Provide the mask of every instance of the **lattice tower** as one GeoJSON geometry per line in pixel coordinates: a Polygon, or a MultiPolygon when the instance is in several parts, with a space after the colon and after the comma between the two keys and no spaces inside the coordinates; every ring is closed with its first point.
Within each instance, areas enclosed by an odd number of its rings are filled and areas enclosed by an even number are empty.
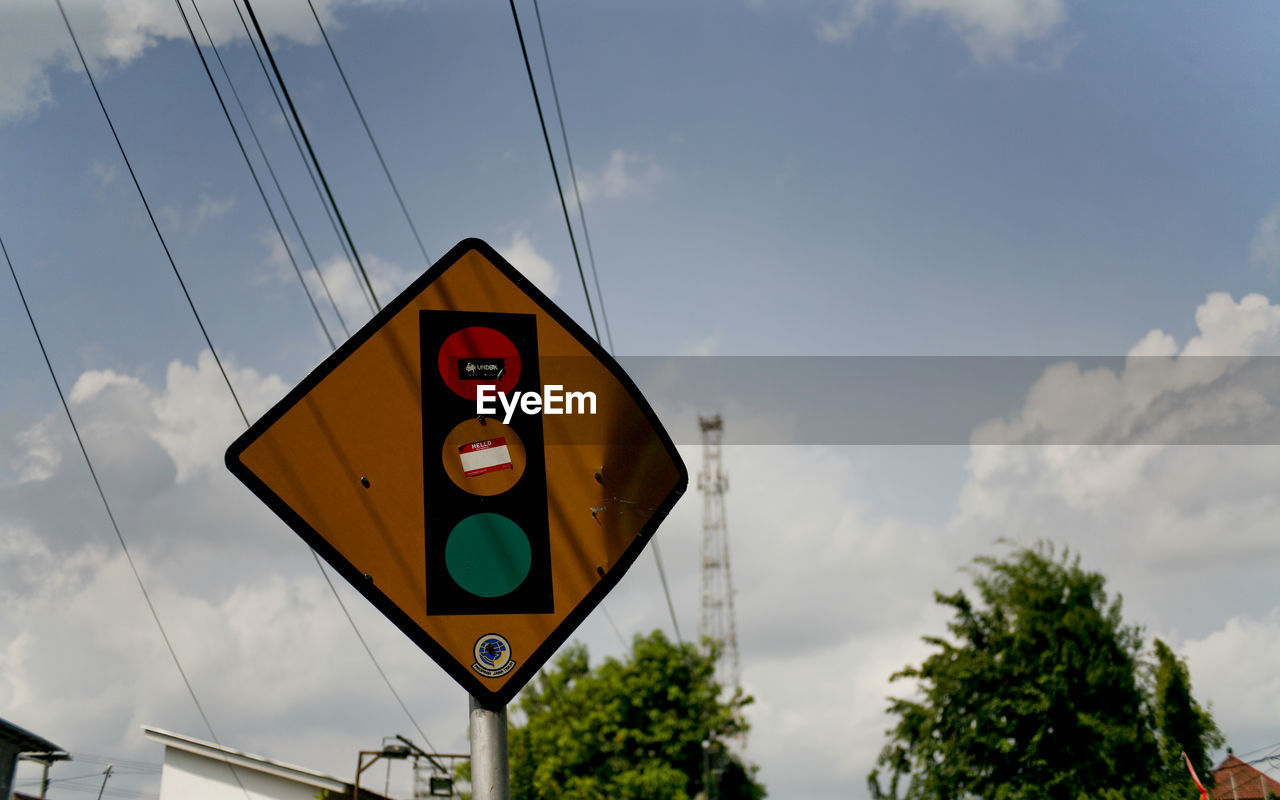
{"type": "Polygon", "coordinates": [[[703,449],[703,465],[698,477],[699,488],[703,494],[702,590],[699,635],[720,643],[721,649],[716,666],[716,677],[721,686],[731,693],[739,686],[739,661],[734,610],[734,595],[730,567],[729,543],[726,523],[724,495],[728,488],[728,482],[722,466],[722,446],[723,422],[719,414],[709,417],[699,417],[703,449]]]}

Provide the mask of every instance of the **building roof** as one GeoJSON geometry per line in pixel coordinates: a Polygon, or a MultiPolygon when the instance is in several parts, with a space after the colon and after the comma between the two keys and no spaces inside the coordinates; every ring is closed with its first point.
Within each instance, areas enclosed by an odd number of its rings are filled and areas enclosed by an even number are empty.
{"type": "MultiPolygon", "coordinates": [[[[343,795],[350,796],[354,788],[352,783],[309,769],[276,761],[220,745],[156,728],[142,726],[146,738],[176,749],[240,767],[328,790],[343,795]]],[[[382,796],[361,788],[361,800],[388,800],[382,796]]]]}
{"type": "Polygon", "coordinates": [[[1233,755],[1229,756],[1213,770],[1215,783],[1210,796],[1215,800],[1260,800],[1272,793],[1280,798],[1280,783],[1233,755]]]}
{"type": "Polygon", "coordinates": [[[15,744],[18,752],[25,752],[44,753],[63,750],[57,745],[20,727],[0,718],[0,740],[15,744]]]}

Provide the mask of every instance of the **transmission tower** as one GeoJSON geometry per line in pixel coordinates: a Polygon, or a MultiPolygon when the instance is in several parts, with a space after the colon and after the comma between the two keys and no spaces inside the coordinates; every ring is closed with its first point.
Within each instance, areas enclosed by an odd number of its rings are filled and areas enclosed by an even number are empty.
{"type": "Polygon", "coordinates": [[[703,450],[703,465],[697,481],[703,496],[702,589],[699,635],[717,642],[722,648],[716,665],[716,677],[721,686],[732,692],[739,686],[739,664],[729,552],[729,544],[726,525],[724,495],[728,488],[728,482],[722,467],[722,447],[723,423],[719,414],[708,417],[699,417],[703,450]]]}

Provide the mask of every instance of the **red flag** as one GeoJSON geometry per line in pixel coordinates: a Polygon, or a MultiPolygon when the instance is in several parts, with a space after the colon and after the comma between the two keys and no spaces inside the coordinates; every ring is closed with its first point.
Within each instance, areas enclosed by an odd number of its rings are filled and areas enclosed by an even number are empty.
{"type": "Polygon", "coordinates": [[[1198,777],[1194,768],[1185,751],[1182,754],[1192,778],[1200,792],[1200,796],[1201,800],[1208,800],[1208,793],[1198,777]]]}

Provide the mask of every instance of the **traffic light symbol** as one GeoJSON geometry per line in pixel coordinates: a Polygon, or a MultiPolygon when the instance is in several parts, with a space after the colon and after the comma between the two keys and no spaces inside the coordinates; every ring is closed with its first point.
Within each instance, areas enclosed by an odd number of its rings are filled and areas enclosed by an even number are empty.
{"type": "Polygon", "coordinates": [[[483,384],[502,392],[541,392],[535,315],[482,312],[420,311],[426,561],[427,615],[551,613],[553,609],[546,476],[541,415],[516,413],[506,425],[500,419],[476,415],[476,389],[483,384]]]}

